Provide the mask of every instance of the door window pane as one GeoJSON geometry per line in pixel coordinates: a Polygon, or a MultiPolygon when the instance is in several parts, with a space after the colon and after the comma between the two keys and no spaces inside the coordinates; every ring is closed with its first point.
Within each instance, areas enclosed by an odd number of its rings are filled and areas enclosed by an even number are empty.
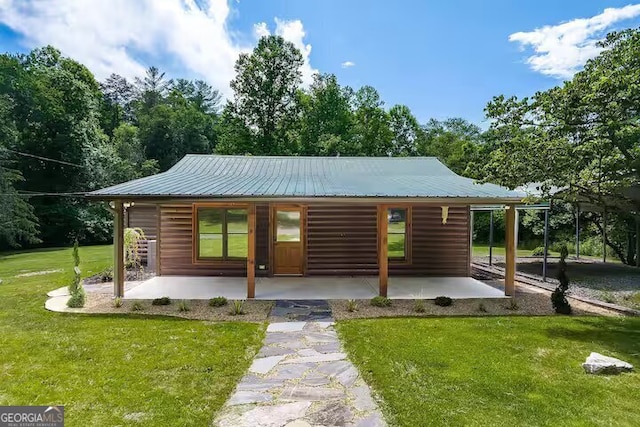
{"type": "Polygon", "coordinates": [[[277,227],[276,240],[279,242],[289,241],[290,242],[300,242],[301,235],[300,234],[300,211],[277,211],[276,216],[277,227]]]}
{"type": "Polygon", "coordinates": [[[406,259],[406,233],[407,213],[407,209],[403,208],[389,208],[387,214],[388,223],[387,228],[388,236],[388,258],[393,259],[406,259]]]}

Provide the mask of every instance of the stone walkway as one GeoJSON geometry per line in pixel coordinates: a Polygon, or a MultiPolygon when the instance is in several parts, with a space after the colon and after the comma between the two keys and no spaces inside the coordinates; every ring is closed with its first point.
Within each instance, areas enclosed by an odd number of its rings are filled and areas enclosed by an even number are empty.
{"type": "Polygon", "coordinates": [[[332,321],[298,321],[272,323],[268,326],[264,345],[232,396],[215,419],[213,425],[223,427],[268,427],[351,426],[366,427],[387,426],[377,405],[370,394],[370,389],[359,375],[358,371],[343,352],[332,321]]]}

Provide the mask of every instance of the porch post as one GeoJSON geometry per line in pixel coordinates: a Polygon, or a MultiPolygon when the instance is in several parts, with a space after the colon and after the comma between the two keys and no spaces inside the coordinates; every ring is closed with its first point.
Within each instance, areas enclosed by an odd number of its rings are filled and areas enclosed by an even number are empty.
{"type": "Polygon", "coordinates": [[[247,298],[251,299],[255,298],[255,239],[256,217],[256,210],[255,203],[250,203],[248,210],[248,240],[247,263],[247,298]]]}
{"type": "Polygon", "coordinates": [[[124,214],[122,201],[114,201],[114,233],[113,237],[114,251],[114,268],[113,272],[114,286],[114,297],[124,297],[124,291],[125,268],[124,261],[124,214]]]}
{"type": "Polygon", "coordinates": [[[385,205],[378,205],[378,250],[379,282],[379,295],[385,297],[387,296],[388,275],[388,227],[387,210],[385,205]]]}
{"type": "Polygon", "coordinates": [[[505,247],[506,255],[505,278],[505,295],[510,296],[515,296],[515,278],[516,256],[516,205],[511,204],[507,206],[505,214],[505,247]]]}

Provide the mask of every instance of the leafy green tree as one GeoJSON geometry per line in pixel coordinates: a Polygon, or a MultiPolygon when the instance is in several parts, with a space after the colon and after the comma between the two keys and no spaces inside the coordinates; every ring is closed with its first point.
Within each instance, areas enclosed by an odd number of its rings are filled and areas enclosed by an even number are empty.
{"type": "MultiPolygon", "coordinates": [[[[301,81],[301,73],[300,68],[303,64],[302,55],[291,42],[285,41],[281,36],[267,36],[260,39],[257,46],[252,53],[242,53],[235,64],[236,76],[230,83],[235,95],[229,105],[226,117],[235,121],[241,121],[245,129],[249,129],[252,135],[251,154],[295,154],[296,150],[287,134],[296,120],[298,112],[297,91],[301,81]]],[[[229,151],[238,151],[241,147],[233,148],[233,141],[223,139],[222,146],[229,151]]],[[[224,138],[231,136],[224,133],[224,138]]]]}
{"type": "Polygon", "coordinates": [[[139,102],[139,106],[142,111],[146,112],[162,103],[165,98],[169,93],[173,83],[173,80],[165,78],[165,73],[160,71],[157,67],[152,66],[147,69],[144,77],[137,77],[135,80],[135,85],[139,102]]]}
{"type": "MultiPolygon", "coordinates": [[[[326,141],[335,137],[347,142],[351,136],[353,121],[353,114],[351,107],[353,92],[351,88],[340,86],[335,75],[331,74],[316,74],[308,92],[301,95],[302,113],[302,118],[299,125],[300,129],[300,155],[317,155],[321,153],[327,153],[327,147],[334,144],[327,144],[326,141]]],[[[329,148],[328,152],[333,151],[329,148]]]]}
{"type": "Polygon", "coordinates": [[[354,138],[355,148],[359,155],[370,156],[386,156],[392,154],[392,146],[393,134],[389,127],[389,115],[383,108],[384,104],[375,88],[368,86],[364,86],[355,93],[355,117],[354,138]]]}
{"type": "Polygon", "coordinates": [[[135,88],[122,76],[115,74],[111,74],[104,82],[100,83],[100,89],[102,93],[101,116],[101,124],[104,131],[107,135],[112,136],[114,129],[118,127],[123,121],[131,121],[133,118],[132,105],[135,95],[135,88]]]}
{"type": "MultiPolygon", "coordinates": [[[[564,190],[560,196],[566,202],[581,202],[597,206],[600,211],[607,211],[609,215],[607,228],[614,227],[607,237],[607,243],[623,262],[631,263],[635,254],[628,247],[626,239],[615,241],[610,236],[633,234],[633,213],[640,210],[640,202],[632,197],[630,190],[640,185],[640,120],[638,114],[640,96],[640,30],[634,29],[609,34],[598,46],[604,49],[600,55],[588,61],[583,70],[563,85],[524,99],[495,97],[485,109],[492,124],[488,133],[494,147],[484,170],[485,178],[512,187],[531,182],[540,182],[543,189],[559,188],[564,190]]],[[[602,230],[603,214],[588,215],[594,225],[602,230]]]]}
{"type": "Polygon", "coordinates": [[[43,241],[50,243],[63,243],[69,241],[78,230],[85,229],[81,212],[87,202],[68,193],[80,193],[97,188],[106,183],[109,171],[103,167],[100,160],[108,149],[107,140],[99,125],[99,104],[102,96],[97,83],[90,72],[82,65],[61,55],[59,51],[51,47],[33,50],[29,55],[0,55],[0,73],[3,77],[0,83],[0,93],[11,99],[13,103],[12,114],[17,134],[16,150],[37,157],[19,156],[14,157],[15,168],[26,179],[15,183],[18,190],[29,192],[51,194],[30,199],[40,223],[44,225],[41,230],[43,241]]]}
{"type": "Polygon", "coordinates": [[[35,244],[40,242],[38,236],[39,232],[37,219],[34,214],[33,208],[25,197],[19,194],[15,188],[16,183],[23,181],[22,175],[11,167],[10,163],[7,159],[11,153],[7,150],[15,146],[17,134],[12,118],[11,107],[11,101],[7,95],[1,95],[0,100],[0,249],[19,248],[24,244],[35,244]]]}
{"type": "Polygon", "coordinates": [[[417,120],[408,107],[404,105],[394,105],[389,112],[389,125],[393,135],[391,153],[395,156],[416,156],[418,149],[417,145],[422,135],[422,130],[419,125],[417,120]]]}
{"type": "Polygon", "coordinates": [[[418,151],[420,155],[437,157],[451,169],[458,174],[476,178],[475,167],[470,167],[477,158],[477,154],[482,144],[482,134],[480,128],[461,118],[451,118],[443,121],[432,119],[423,127],[423,135],[418,146],[418,151]]]}

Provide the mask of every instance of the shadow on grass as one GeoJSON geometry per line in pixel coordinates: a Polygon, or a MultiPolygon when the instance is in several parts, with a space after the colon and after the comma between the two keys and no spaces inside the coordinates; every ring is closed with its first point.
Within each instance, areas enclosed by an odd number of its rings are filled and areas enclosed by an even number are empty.
{"type": "Polygon", "coordinates": [[[630,362],[635,365],[640,365],[640,318],[607,318],[603,317],[593,318],[579,318],[574,318],[573,323],[576,327],[555,326],[547,328],[546,332],[549,337],[555,339],[565,339],[603,347],[615,353],[622,355],[630,362]]]}

